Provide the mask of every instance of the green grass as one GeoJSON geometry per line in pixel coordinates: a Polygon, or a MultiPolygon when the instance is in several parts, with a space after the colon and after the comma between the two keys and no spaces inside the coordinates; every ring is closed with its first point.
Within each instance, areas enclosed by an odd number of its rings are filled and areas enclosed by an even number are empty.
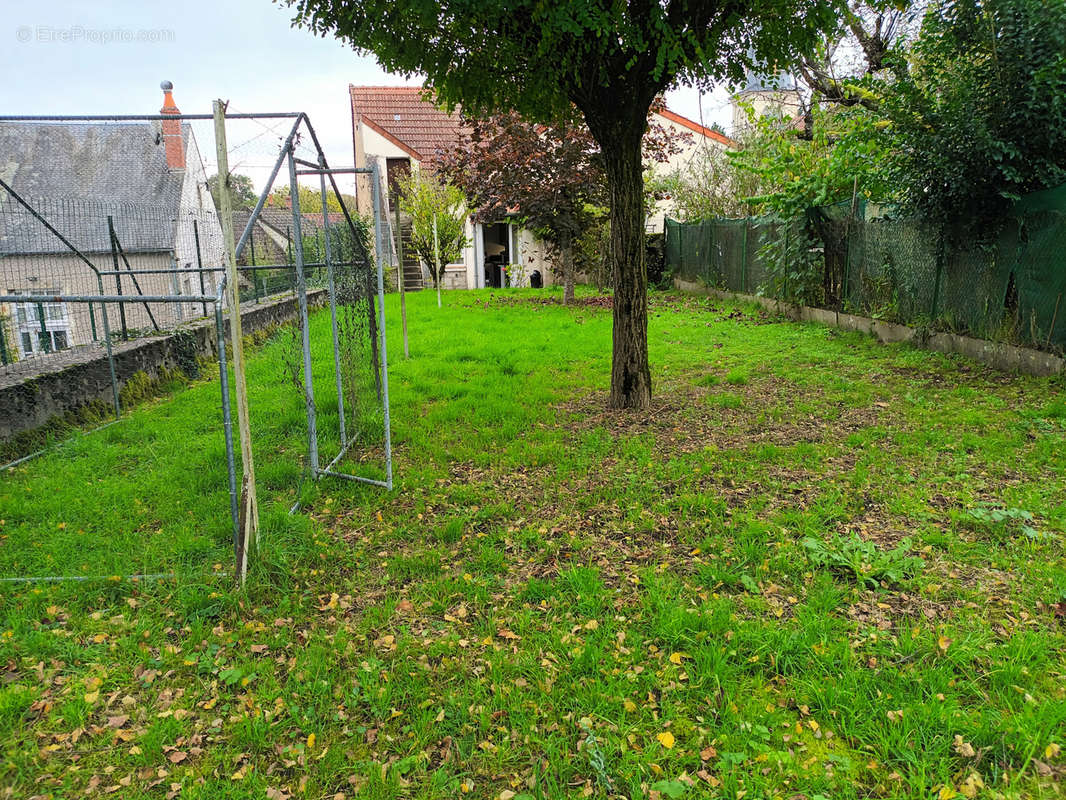
{"type": "MultiPolygon", "coordinates": [[[[408,295],[412,359],[402,360],[396,297],[388,304],[397,488],[391,493],[331,480],[301,487],[303,406],[280,364],[284,335],[254,351],[248,370],[264,533],[246,590],[213,572],[231,570],[217,380],[197,383],[3,476],[0,486],[0,575],[178,572],[178,579],[147,583],[113,580],[0,587],[0,783],[11,795],[215,798],[690,797],[1055,797],[1066,769],[1066,564],[1064,560],[1066,433],[1061,380],[1009,377],[966,362],[700,299],[653,295],[649,323],[656,398],[646,413],[607,413],[611,314],[600,308],[538,302],[546,293],[447,293],[442,311],[431,293],[408,295]],[[299,492],[305,514],[286,514],[299,492]]],[[[329,401],[328,319],[313,321],[324,444],[337,420],[329,401]]]]}

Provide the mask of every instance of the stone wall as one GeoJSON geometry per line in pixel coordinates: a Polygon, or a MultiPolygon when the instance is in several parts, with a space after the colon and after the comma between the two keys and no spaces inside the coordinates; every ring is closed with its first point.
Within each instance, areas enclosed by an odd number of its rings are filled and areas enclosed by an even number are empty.
{"type": "MultiPolygon", "coordinates": [[[[103,350],[94,350],[76,363],[65,362],[37,374],[0,385],[0,440],[42,427],[55,418],[90,404],[112,405],[112,390],[108,360],[103,350]]],[[[167,335],[116,344],[112,350],[119,390],[135,375],[141,372],[154,379],[169,370],[182,370],[199,356],[217,360],[215,321],[213,315],[207,319],[188,324],[167,335]]],[[[297,302],[294,296],[250,306],[242,311],[242,331],[246,336],[294,321],[298,315],[297,302]]],[[[310,307],[321,307],[327,303],[327,291],[320,289],[307,292],[310,307]]],[[[229,337],[228,320],[226,326],[227,342],[229,337]]]]}

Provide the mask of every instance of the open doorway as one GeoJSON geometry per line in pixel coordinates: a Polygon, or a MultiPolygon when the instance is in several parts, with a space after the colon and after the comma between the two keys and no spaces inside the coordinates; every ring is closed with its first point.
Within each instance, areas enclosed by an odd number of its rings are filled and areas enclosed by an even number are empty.
{"type": "Polygon", "coordinates": [[[511,262],[509,226],[506,222],[482,225],[484,261],[484,283],[485,287],[499,288],[504,286],[504,268],[511,262]]]}

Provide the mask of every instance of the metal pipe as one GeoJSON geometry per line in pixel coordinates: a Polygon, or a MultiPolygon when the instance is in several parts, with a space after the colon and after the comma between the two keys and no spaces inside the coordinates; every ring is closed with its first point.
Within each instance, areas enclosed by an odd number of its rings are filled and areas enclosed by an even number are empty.
{"type": "MultiPolygon", "coordinates": [[[[354,168],[342,168],[312,169],[298,170],[296,175],[325,175],[348,174],[372,174],[371,168],[354,168]]],[[[299,162],[302,163],[309,164],[309,162],[299,162]]]]}
{"type": "MultiPolygon", "coordinates": [[[[131,276],[132,281],[136,290],[139,295],[143,294],[139,282],[119,241],[113,225],[112,217],[108,216],[109,235],[111,240],[113,251],[116,249],[131,276]]],[[[147,303],[144,303],[145,310],[156,332],[160,332],[161,329],[147,303]]],[[[119,283],[121,271],[116,263],[116,283],[119,283]]],[[[119,292],[121,295],[121,286],[119,286],[119,292]]]]}
{"type": "Polygon", "coordinates": [[[219,357],[223,420],[229,487],[231,516],[233,528],[233,541],[235,557],[239,555],[239,541],[240,523],[232,424],[232,420],[226,352],[226,345],[223,318],[223,301],[227,278],[224,274],[214,304],[217,345],[219,357]]]}
{"type": "MultiPolygon", "coordinates": [[[[383,408],[386,462],[386,477],[385,488],[391,490],[393,486],[390,409],[389,400],[387,352],[384,302],[385,298],[382,260],[377,259],[377,280],[379,311],[379,323],[378,328],[379,338],[381,374],[381,384],[383,408]]],[[[375,218],[376,226],[380,231],[380,209],[375,203],[375,218]]],[[[373,177],[375,188],[380,193],[378,185],[379,179],[376,168],[373,177]]]]}
{"type": "Polygon", "coordinates": [[[319,470],[317,474],[321,475],[349,480],[377,486],[391,490],[392,486],[391,479],[391,474],[387,481],[383,481],[350,474],[324,470],[319,470]]]}
{"type": "Polygon", "coordinates": [[[6,182],[0,177],[0,187],[11,196],[63,244],[99,276],[100,272],[94,264],[39,213],[26,201],[6,182]]]}
{"type": "MultiPolygon", "coordinates": [[[[59,442],[55,446],[41,449],[0,466],[0,474],[19,465],[60,447],[72,439],[67,439],[59,442]]],[[[81,432],[80,436],[85,436],[102,430],[115,424],[119,420],[112,420],[87,431],[81,432]]]]}
{"type": "MultiPolygon", "coordinates": [[[[52,583],[68,581],[80,582],[97,580],[104,581],[124,580],[135,581],[164,580],[176,578],[176,573],[148,573],[146,574],[97,576],[54,576],[32,577],[18,577],[0,578],[0,583],[52,583]]],[[[214,573],[220,575],[224,573],[214,573]]]]}
{"type": "MultiPolygon", "coordinates": [[[[131,270],[98,270],[102,276],[130,274],[140,275],[163,274],[172,274],[174,268],[143,268],[131,270]]],[[[286,263],[238,266],[238,271],[256,271],[289,268],[292,264],[286,263]]],[[[226,271],[224,267],[214,267],[196,268],[191,266],[182,270],[184,272],[193,272],[214,273],[226,271]]],[[[326,266],[324,262],[305,262],[305,268],[321,268],[326,266]]],[[[183,299],[188,300],[191,295],[182,295],[183,299]]]]}
{"type": "MultiPolygon", "coordinates": [[[[114,236],[112,217],[110,215],[107,217],[112,257],[115,273],[116,292],[119,297],[123,295],[121,283],[121,274],[119,270],[119,266],[116,240],[114,236]]],[[[126,316],[125,313],[125,306],[120,303],[119,308],[122,335],[124,342],[129,340],[126,316]]]]}
{"type": "Polygon", "coordinates": [[[303,261],[302,222],[299,205],[299,197],[293,149],[290,145],[289,156],[290,192],[293,222],[293,235],[292,240],[295,260],[297,300],[300,312],[304,375],[305,400],[308,425],[308,442],[309,460],[312,476],[318,472],[318,452],[317,429],[310,347],[310,338],[305,276],[303,261]]]}
{"type": "Polygon", "coordinates": [[[215,296],[185,295],[144,295],[135,297],[123,295],[103,295],[101,286],[101,294],[93,295],[18,295],[19,302],[86,302],[132,304],[148,302],[199,302],[203,301],[214,302],[215,296]]]}
{"type": "MultiPolygon", "coordinates": [[[[194,241],[197,263],[197,272],[198,272],[201,295],[206,295],[206,288],[204,278],[200,240],[197,221],[194,217],[192,221],[193,225],[194,241]]],[[[202,302],[202,312],[203,316],[207,316],[208,312],[207,301],[202,302]]]]}
{"type": "Polygon", "coordinates": [[[293,142],[301,122],[306,117],[301,111],[298,115],[288,136],[283,143],[281,150],[263,190],[235,247],[235,261],[240,259],[244,248],[255,224],[265,204],[271,188],[280,170],[282,164],[287,155],[292,150],[293,142]]]}
{"type": "Polygon", "coordinates": [[[332,340],[339,419],[339,432],[340,442],[342,447],[347,440],[339,340],[337,318],[335,279],[331,255],[329,219],[324,174],[319,174],[322,207],[324,242],[324,250],[327,273],[327,284],[330,307],[332,340]]]}
{"type": "Polygon", "coordinates": [[[44,348],[46,354],[52,353],[52,344],[50,335],[47,329],[44,309],[42,301],[36,303],[40,331],[40,338],[39,342],[44,348]]]}
{"type": "MultiPolygon", "coordinates": [[[[116,420],[120,418],[121,411],[116,371],[114,361],[108,312],[103,300],[95,300],[100,303],[109,369],[116,420]]],[[[103,277],[97,272],[99,296],[103,296],[103,277]]]]}

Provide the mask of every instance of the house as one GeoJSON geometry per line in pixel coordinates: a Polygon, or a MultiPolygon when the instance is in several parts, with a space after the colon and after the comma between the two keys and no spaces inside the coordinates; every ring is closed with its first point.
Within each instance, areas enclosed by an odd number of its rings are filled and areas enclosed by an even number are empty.
{"type": "MultiPolygon", "coordinates": [[[[349,90],[353,127],[353,142],[356,167],[365,167],[377,164],[391,211],[395,209],[398,182],[412,170],[433,168],[435,162],[460,139],[460,120],[458,115],[445,112],[426,99],[421,87],[351,86],[349,90]]],[[[467,220],[467,238],[470,243],[459,262],[447,265],[443,284],[445,288],[481,288],[501,285],[502,268],[510,264],[522,264],[525,276],[539,270],[548,285],[553,282],[548,250],[532,233],[506,218],[492,224],[480,224],[467,220]]],[[[724,148],[732,145],[731,140],[719,133],[666,109],[655,114],[656,121],[671,131],[688,134],[681,142],[681,151],[656,169],[670,170],[685,163],[704,147],[724,148]]],[[[369,177],[360,177],[357,194],[360,214],[372,213],[369,177]]],[[[405,258],[405,285],[411,288],[421,286],[421,269],[405,258]]],[[[662,204],[651,219],[651,229],[662,231],[662,216],[670,211],[667,204],[662,204]]]]}
{"type": "MultiPolygon", "coordinates": [[[[99,270],[115,270],[108,219],[126,258],[119,260],[119,269],[159,270],[150,274],[105,276],[104,293],[140,294],[214,294],[218,273],[199,274],[196,266],[218,267],[224,263],[221,227],[207,185],[204,165],[191,126],[178,120],[83,123],[57,122],[0,122],[0,176],[99,270]]],[[[12,298],[21,294],[96,295],[101,290],[93,270],[11,196],[0,191],[0,321],[10,354],[22,358],[88,344],[103,335],[100,307],[85,303],[22,304],[12,298]]],[[[109,306],[111,330],[135,334],[204,314],[202,303],[168,304],[109,306]]],[[[164,82],[161,115],[179,115],[169,82],[164,82]]]]}

